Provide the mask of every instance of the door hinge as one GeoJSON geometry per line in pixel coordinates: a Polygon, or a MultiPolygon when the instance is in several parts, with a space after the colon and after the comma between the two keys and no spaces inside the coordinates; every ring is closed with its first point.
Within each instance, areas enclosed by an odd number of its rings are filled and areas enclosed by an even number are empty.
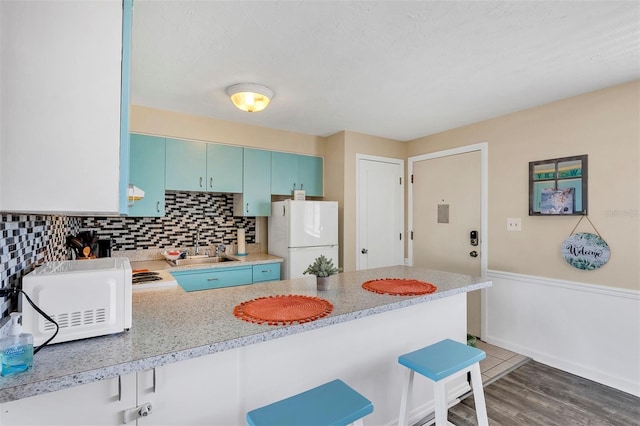
{"type": "Polygon", "coordinates": [[[411,182],[413,185],[414,181],[414,176],[412,173],[411,178],[411,182]]]}

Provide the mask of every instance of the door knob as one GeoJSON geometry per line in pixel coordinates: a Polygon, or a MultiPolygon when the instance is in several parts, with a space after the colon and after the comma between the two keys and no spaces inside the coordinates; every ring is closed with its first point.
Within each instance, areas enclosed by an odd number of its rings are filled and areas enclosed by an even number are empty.
{"type": "Polygon", "coordinates": [[[364,248],[361,250],[362,255],[363,254],[367,254],[368,253],[368,249],[364,248]]]}
{"type": "Polygon", "coordinates": [[[474,250],[475,251],[471,251],[469,254],[470,256],[474,258],[477,257],[478,257],[478,252],[474,250]]]}

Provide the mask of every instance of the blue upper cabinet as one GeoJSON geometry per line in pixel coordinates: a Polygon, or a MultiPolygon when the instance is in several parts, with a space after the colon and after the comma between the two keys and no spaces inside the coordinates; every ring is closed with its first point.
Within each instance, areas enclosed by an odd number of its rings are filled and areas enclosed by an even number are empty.
{"type": "Polygon", "coordinates": [[[130,138],[130,183],[144,191],[146,195],[142,199],[135,201],[128,211],[128,216],[149,217],[160,217],[165,215],[165,139],[151,136],[132,134],[130,138]]]}
{"type": "Polygon", "coordinates": [[[212,192],[218,192],[241,193],[243,190],[243,148],[235,146],[216,144],[207,144],[207,191],[212,192]]]}
{"type": "Polygon", "coordinates": [[[271,152],[263,150],[244,148],[243,169],[243,190],[242,194],[234,194],[234,215],[239,216],[270,216],[271,210],[271,152]]]}
{"type": "Polygon", "coordinates": [[[307,196],[323,196],[323,158],[319,157],[286,153],[272,152],[272,173],[271,192],[275,195],[284,195],[291,196],[294,189],[304,189],[307,196]]]}
{"type": "Polygon", "coordinates": [[[271,177],[272,175],[271,188],[271,193],[275,195],[287,195],[291,196],[295,185],[298,185],[296,189],[300,189],[300,183],[298,177],[298,155],[294,154],[277,152],[273,152],[272,156],[271,177]]]}
{"type": "Polygon", "coordinates": [[[202,142],[190,141],[171,139],[166,139],[166,190],[172,190],[195,191],[206,191],[207,165],[207,144],[202,142]]]}
{"type": "Polygon", "coordinates": [[[243,178],[242,174],[243,162],[243,148],[234,146],[176,139],[166,139],[166,189],[171,190],[213,192],[242,192],[243,178]]]}
{"type": "Polygon", "coordinates": [[[298,164],[299,178],[300,183],[308,196],[323,196],[323,158],[314,156],[300,155],[298,164]]]}

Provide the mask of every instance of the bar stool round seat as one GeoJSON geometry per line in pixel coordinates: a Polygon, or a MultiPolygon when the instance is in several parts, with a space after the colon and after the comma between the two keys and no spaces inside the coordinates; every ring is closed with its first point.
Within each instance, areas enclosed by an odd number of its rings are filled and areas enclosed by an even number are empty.
{"type": "Polygon", "coordinates": [[[246,418],[249,425],[254,426],[343,426],[348,424],[363,425],[362,418],[373,412],[373,403],[346,384],[341,380],[337,379],[301,393],[248,412],[246,418]]]}
{"type": "Polygon", "coordinates": [[[475,405],[478,425],[488,425],[488,421],[480,371],[479,362],[486,358],[486,352],[452,340],[446,339],[431,345],[400,356],[398,362],[408,368],[407,373],[407,380],[402,396],[399,420],[399,426],[407,425],[409,408],[408,403],[411,398],[413,385],[414,373],[417,372],[431,380],[434,384],[435,412],[436,426],[451,425],[447,420],[448,404],[445,385],[449,381],[463,374],[471,373],[471,382],[475,405]]]}

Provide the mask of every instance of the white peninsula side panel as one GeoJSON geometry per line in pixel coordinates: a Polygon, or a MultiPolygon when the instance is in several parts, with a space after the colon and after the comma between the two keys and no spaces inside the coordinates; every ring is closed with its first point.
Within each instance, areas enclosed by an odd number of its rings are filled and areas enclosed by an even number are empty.
{"type": "MultiPolygon", "coordinates": [[[[406,369],[398,364],[398,356],[447,338],[466,343],[466,293],[382,313],[318,329],[244,347],[240,349],[239,379],[241,407],[237,407],[238,424],[243,424],[245,412],[292,395],[337,378],[341,379],[373,402],[374,412],[364,419],[365,424],[380,425],[397,423],[401,396],[406,377],[406,369]]],[[[426,378],[417,375],[414,381],[414,390],[409,419],[410,425],[434,410],[432,385],[426,378]]],[[[463,377],[448,386],[449,398],[454,398],[471,389],[463,377]]]]}
{"type": "MultiPolygon", "coordinates": [[[[162,366],[130,375],[138,378],[133,385],[129,377],[122,384],[122,394],[127,397],[125,401],[117,401],[116,378],[0,404],[0,426],[18,425],[31,422],[52,425],[89,424],[121,424],[125,410],[144,403],[151,403],[153,408],[149,415],[136,421],[138,425],[214,425],[225,426],[246,424],[246,412],[337,378],[341,379],[373,402],[375,411],[365,418],[365,424],[387,425],[396,423],[406,371],[397,361],[398,356],[446,338],[466,342],[466,293],[459,294],[291,335],[162,366]],[[68,407],[82,407],[70,414],[68,407]]],[[[414,398],[411,403],[410,423],[417,421],[434,409],[432,387],[428,380],[417,374],[414,384],[414,398]]],[[[452,399],[470,390],[467,382],[461,377],[447,388],[452,399]]]]}

